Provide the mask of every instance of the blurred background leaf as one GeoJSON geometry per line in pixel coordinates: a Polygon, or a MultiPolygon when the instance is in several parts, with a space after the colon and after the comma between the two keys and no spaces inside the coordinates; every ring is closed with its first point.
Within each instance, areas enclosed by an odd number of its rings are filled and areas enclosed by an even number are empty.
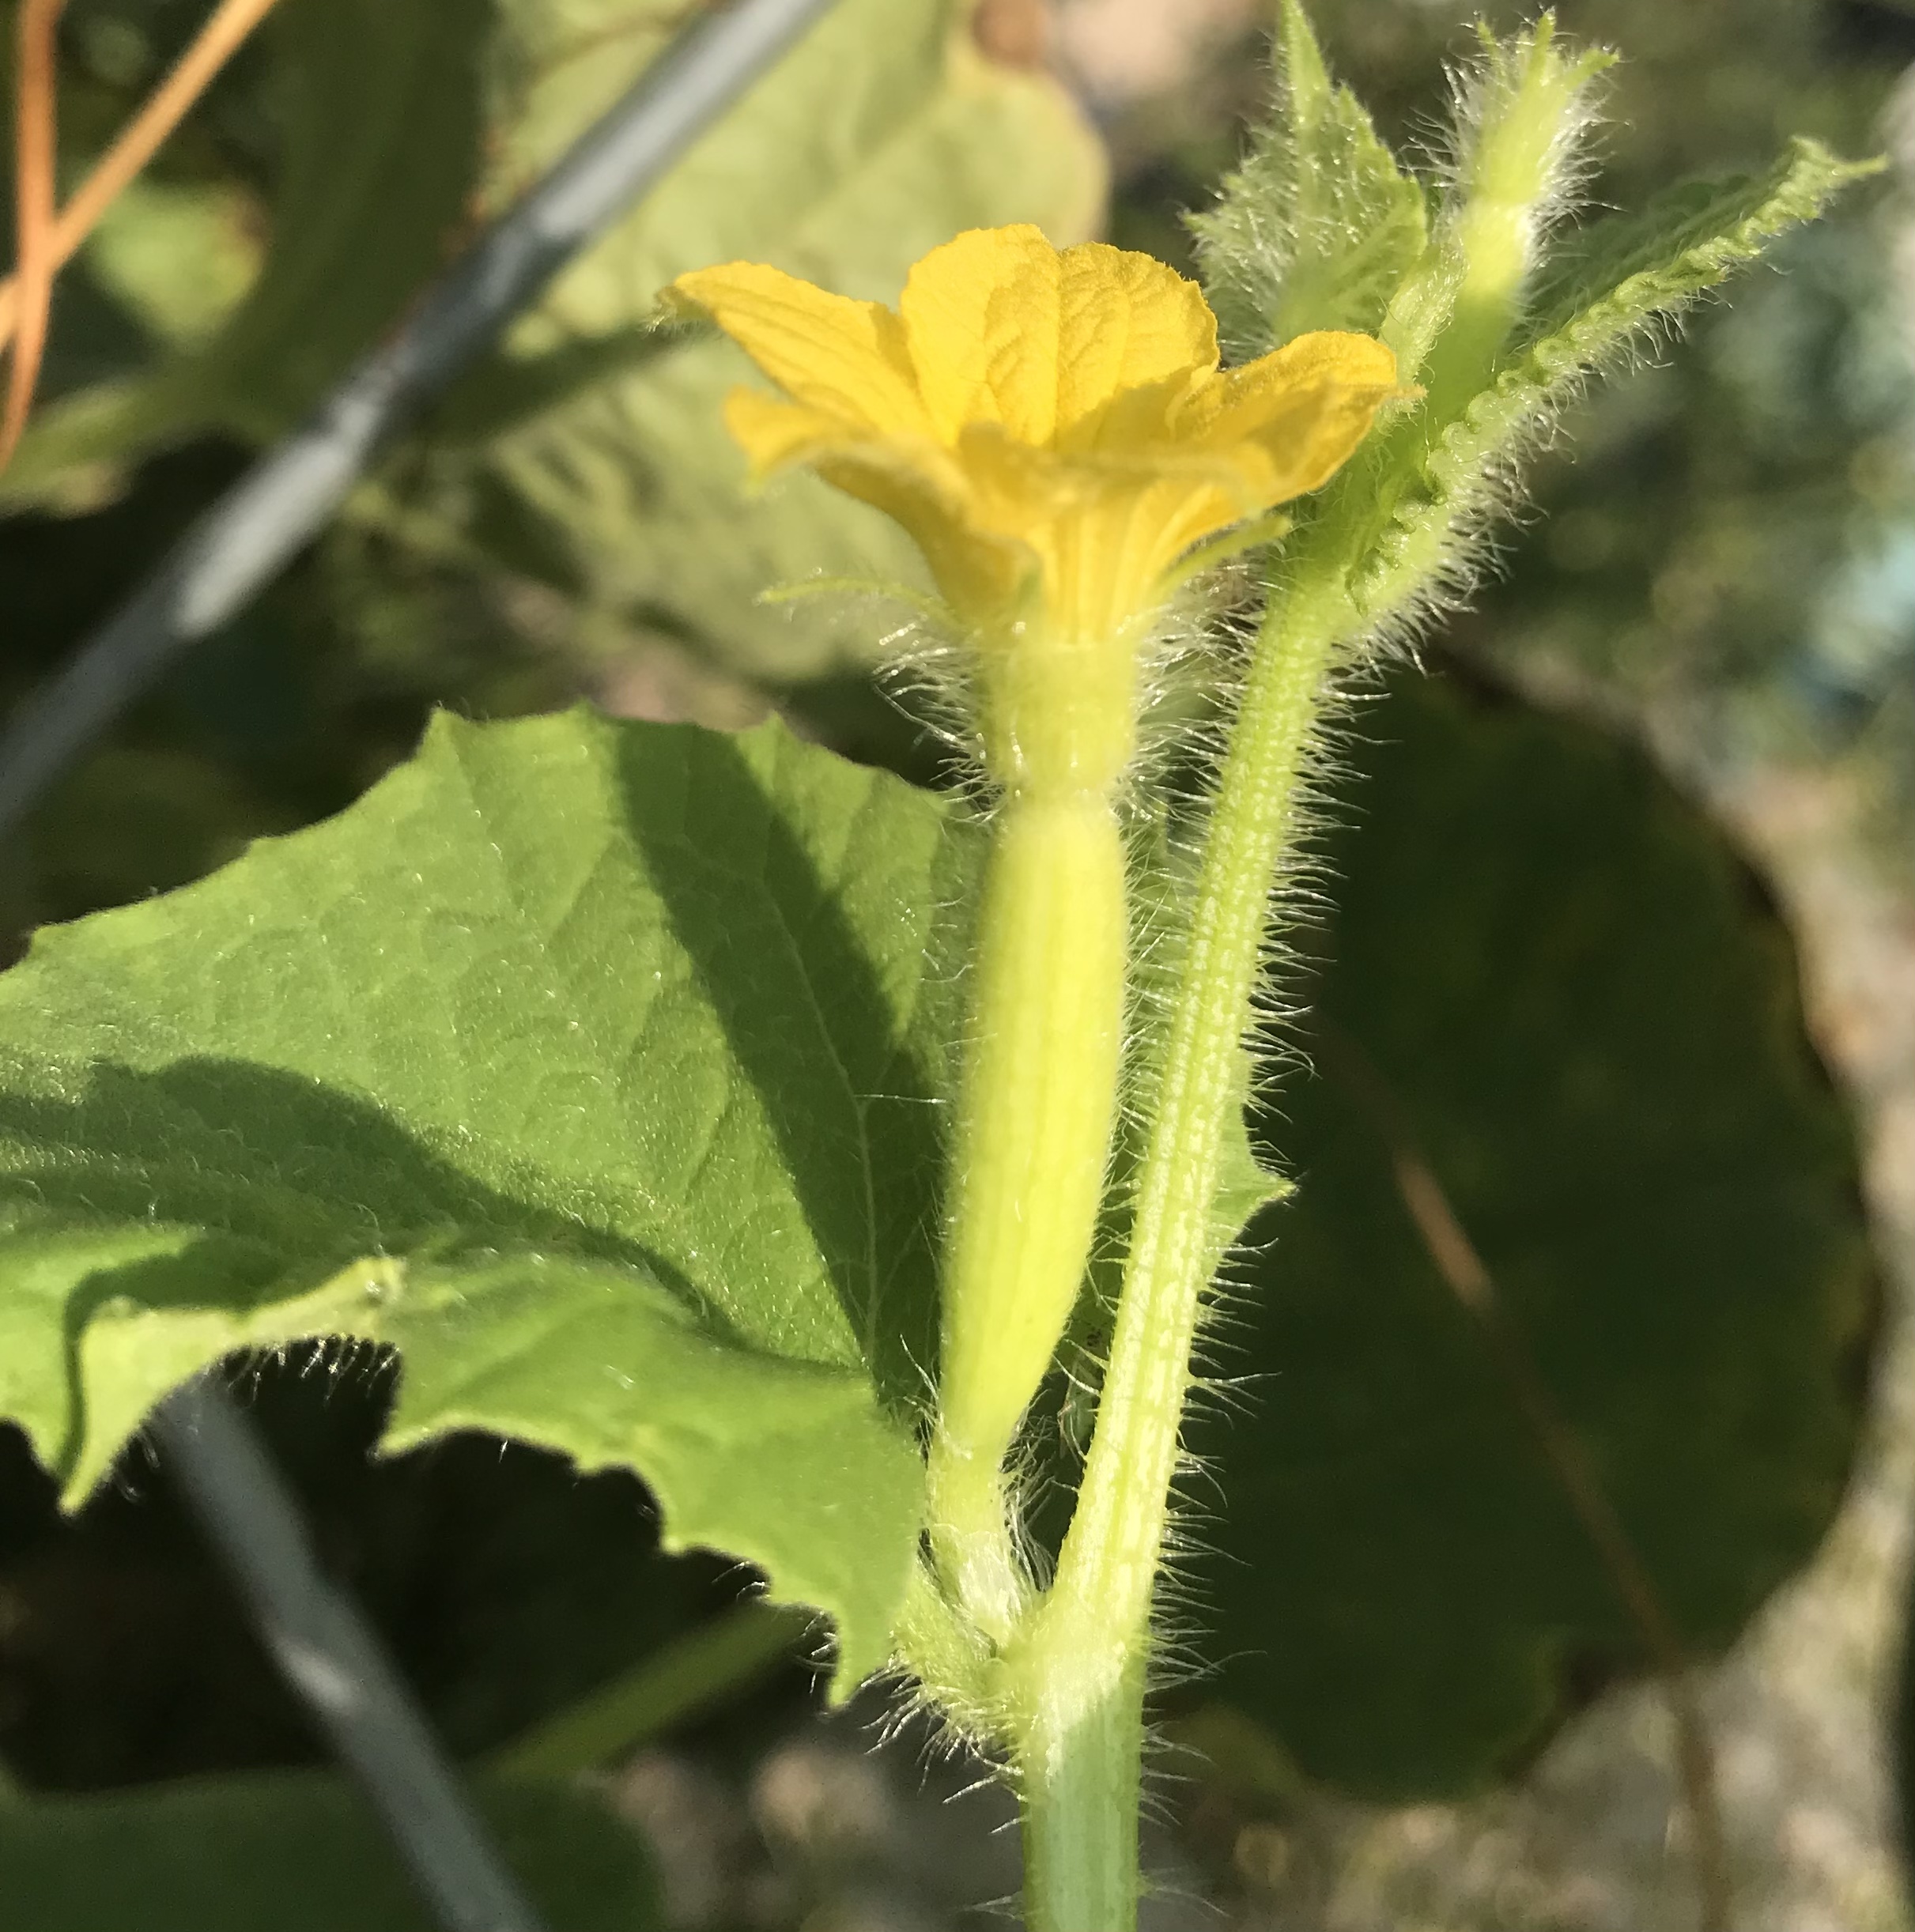
{"type": "Polygon", "coordinates": [[[976,831],[928,794],[803,742],[776,723],[746,737],[606,719],[582,708],[489,726],[440,719],[417,757],[330,822],[269,842],[195,888],[47,931],[0,985],[9,1197],[0,1219],[0,1413],[21,1424],[77,1504],[96,1487],[164,1393],[227,1353],[329,1334],[394,1348],[406,1363],[394,1447],[476,1426],[566,1451],[584,1469],[633,1467],[659,1495],[674,1544],[716,1547],[759,1568],[771,1592],[833,1621],[841,1696],[883,1666],[916,1546],[924,1475],[913,1432],[935,1322],[935,1247],[955,961],[965,954],[976,831]]]}
{"type": "MultiPolygon", "coordinates": [[[[655,632],[776,685],[874,658],[868,614],[826,603],[768,610],[755,601],[767,587],[818,575],[921,581],[916,553],[890,521],[803,474],[779,480],[761,497],[746,495],[744,460],[720,426],[723,396],[752,373],[741,352],[712,336],[670,340],[653,355],[618,354],[654,318],[659,289],[682,270],[738,258],[768,262],[854,297],[895,300],[911,262],[959,229],[1028,220],[1063,243],[1086,237],[1101,221],[1105,183],[1102,151],[1075,107],[1048,75],[988,62],[970,40],[969,0],[844,0],[777,70],[515,330],[504,355],[467,380],[464,402],[544,368],[577,372],[571,385],[544,383],[538,409],[477,446],[442,436],[391,466],[390,487],[419,524],[437,526],[563,595],[574,638],[602,654],[655,632]]],[[[656,16],[624,0],[523,1],[507,37],[516,93],[488,191],[493,202],[549,160],[656,46],[656,16]]]]}
{"type": "Polygon", "coordinates": [[[1271,1728],[1307,1772],[1371,1795],[1449,1796],[1515,1768],[1564,1710],[1618,1671],[1649,1662],[1618,1591],[1548,1466],[1479,1325],[1445,1286],[1396,1191],[1390,1134],[1351,1062],[1380,1075],[1495,1281],[1505,1310],[1622,1520],[1677,1630],[1699,1653],[1720,1651],[1779,1582],[1807,1559],[1832,1518],[1854,1448],[1874,1297],[1851,1128],[1804,1035],[1790,944],[1757,884],[1717,832],[1634,751],[1590,727],[1411,676],[1352,719],[1324,867],[1335,889],[1301,993],[1312,1009],[1294,1043],[1314,1068],[1283,1079],[1260,1131],[1299,1189],[1252,1227],[1254,1255],[1220,1319],[1212,1358],[1226,1381],[1195,1441],[1216,1481],[1195,1491],[1199,1602],[1212,1604],[1218,1692],[1271,1728]]]}
{"type": "MultiPolygon", "coordinates": [[[[341,1779],[322,1774],[284,1772],[187,1782],[137,1793],[0,1806],[0,1866],[6,1874],[9,1922],[21,1932],[100,1932],[111,1925],[152,1932],[429,1932],[440,1922],[423,1906],[365,1801],[341,1779]]],[[[564,1787],[482,1783],[474,1794],[499,1852],[552,1932],[651,1932],[663,1923],[649,1862],[640,1840],[597,1800],[564,1787]]]]}

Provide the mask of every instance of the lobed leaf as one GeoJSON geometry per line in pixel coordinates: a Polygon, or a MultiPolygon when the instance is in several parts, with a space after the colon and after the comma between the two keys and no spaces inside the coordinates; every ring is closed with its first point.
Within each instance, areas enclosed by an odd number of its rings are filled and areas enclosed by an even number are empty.
{"type": "Polygon", "coordinates": [[[18,1419],[76,1497],[90,1488],[165,1390],[225,1353],[334,1334],[398,1349],[404,1365],[391,1445],[466,1426],[519,1436],[596,1466],[633,1467],[659,1496],[670,1544],[707,1543],[761,1566],[774,1591],[837,1618],[846,1681],[880,1666],[916,1541],[921,1475],[910,1427],[935,1348],[934,1259],[946,1068],[975,853],[969,825],[938,800],[765,727],[740,738],[573,714],[485,728],[440,719],[421,753],[337,820],[254,850],[197,887],[40,934],[25,963],[0,979],[0,1413],[18,1419]]]}

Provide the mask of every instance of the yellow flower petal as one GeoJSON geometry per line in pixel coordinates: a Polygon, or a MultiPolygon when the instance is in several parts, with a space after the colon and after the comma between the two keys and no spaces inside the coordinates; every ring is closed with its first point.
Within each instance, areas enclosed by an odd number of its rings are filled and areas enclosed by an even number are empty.
{"type": "Polygon", "coordinates": [[[942,594],[954,609],[975,617],[1014,607],[1039,560],[1022,534],[995,531],[975,515],[968,479],[946,459],[942,466],[926,462],[926,451],[873,441],[844,444],[814,462],[823,480],[890,515],[916,540],[942,594]]]}
{"type": "Polygon", "coordinates": [[[788,402],[759,391],[740,387],[730,393],[723,406],[727,428],[750,459],[754,483],[761,482],[779,469],[811,462],[822,453],[842,444],[848,433],[844,417],[807,405],[788,402]]]}
{"type": "Polygon", "coordinates": [[[1150,258],[1094,243],[1059,251],[1029,225],[965,233],[924,258],[912,272],[898,314],[823,292],[770,269],[742,263],[680,277],[674,298],[707,309],[790,398],[740,391],[727,402],[727,422],[760,475],[798,462],[897,519],[916,540],[946,597],[988,651],[1130,650],[1180,558],[1205,538],[1322,485],[1350,455],[1397,385],[1394,357],[1371,338],[1327,332],[1306,336],[1240,370],[1219,370],[1214,321],[1199,289],[1150,258]]]}
{"type": "Polygon", "coordinates": [[[1160,579],[1178,556],[1203,537],[1237,520],[1240,514],[1230,494],[1216,486],[1160,477],[1112,492],[1094,505],[1054,519],[1040,549],[1046,568],[1046,591],[1065,635],[1087,644],[1102,640],[1125,641],[1156,601],[1160,579]]]}
{"type": "Polygon", "coordinates": [[[876,434],[927,435],[929,428],[898,317],[880,304],[856,301],[830,293],[768,266],[738,262],[680,275],[667,292],[667,300],[704,311],[746,350],[759,368],[798,402],[833,417],[844,427],[876,434]]]}
{"type": "Polygon", "coordinates": [[[883,454],[887,463],[908,465],[920,471],[940,500],[955,506],[965,492],[965,481],[960,466],[942,447],[925,436],[874,436],[861,425],[848,425],[841,417],[807,404],[788,402],[759,391],[741,387],[732,391],[723,406],[727,427],[750,461],[754,483],[761,482],[777,470],[798,465],[816,465],[833,455],[865,448],[883,454]]]}
{"type": "Polygon", "coordinates": [[[1040,446],[1068,435],[1124,391],[1216,368],[1214,320],[1197,288],[1150,258],[1093,243],[1058,252],[1035,227],[1022,225],[968,232],[925,257],[912,269],[900,306],[903,325],[922,396],[940,436],[953,443],[966,425],[996,421],[1021,441],[1040,446]]]}
{"type": "Polygon", "coordinates": [[[1091,242],[1063,251],[1057,436],[1064,442],[1126,393],[1174,386],[1179,379],[1206,375],[1218,367],[1218,351],[1215,319],[1199,286],[1148,255],[1091,242]]]}
{"type": "Polygon", "coordinates": [[[1159,581],[1192,545],[1239,521],[1252,508],[1236,451],[1173,451],[1165,460],[1114,455],[1094,459],[1067,458],[1018,443],[996,425],[978,425],[965,432],[958,458],[973,486],[969,511],[974,527],[1018,535],[1036,551],[1042,564],[1044,596],[1051,625],[1059,634],[1081,639],[1116,638],[1156,602],[1159,581]]]}
{"type": "Polygon", "coordinates": [[[1174,424],[1179,449],[1223,456],[1241,476],[1247,508],[1264,509],[1318,488],[1346,462],[1367,433],[1380,406],[1397,392],[1396,359],[1389,349],[1369,336],[1316,331],[1243,368],[1224,372],[1192,395],[1174,424]]]}

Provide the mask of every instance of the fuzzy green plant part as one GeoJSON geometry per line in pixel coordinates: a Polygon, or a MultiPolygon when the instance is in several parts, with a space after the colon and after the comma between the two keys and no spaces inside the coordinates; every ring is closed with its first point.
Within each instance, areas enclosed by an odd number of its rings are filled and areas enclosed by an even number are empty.
{"type": "Polygon", "coordinates": [[[961,680],[993,804],[965,1056],[954,1129],[937,1417],[931,1440],[927,1530],[939,1579],[965,1625],[997,1649],[1013,1644],[1033,1598],[1004,1471],[1024,1413],[1049,1366],[1079,1295],[1097,1225],[1118,1115],[1129,924],[1122,812],[1149,676],[1154,624],[1186,557],[1222,532],[1316,488],[1346,460],[1396,389],[1393,355],[1369,336],[1321,330],[1226,372],[1211,314],[1197,289],[1151,259],[1093,243],[1059,251],[1033,227],[965,233],[912,269],[897,311],[836,296],[765,266],[742,262],[680,277],[674,296],[720,323],[784,393],[735,392],[727,417],[761,477],[799,462],[890,515],[917,539],[950,611],[961,680]]]}
{"type": "Polygon", "coordinates": [[[1765,177],[1684,191],[1641,217],[1572,225],[1607,54],[1568,47],[1550,17],[1507,40],[1484,34],[1457,80],[1452,150],[1433,182],[1403,170],[1350,94],[1332,82],[1301,7],[1289,5],[1278,33],[1276,111],[1215,209],[1195,218],[1205,290],[1143,257],[1095,243],[1059,251],[1032,227],[971,231],[920,262],[896,310],[832,294],[762,264],[736,262],[680,276],[671,299],[733,337],[772,386],[735,391],[726,417],[760,481],[800,466],[890,515],[922,551],[944,608],[950,684],[978,759],[984,855],[952,1104],[939,1262],[939,1373],[927,1432],[923,1538],[896,1617],[897,1655],[958,1732],[1004,1757],[1024,1806],[1027,1921],[1040,1932],[1119,1932],[1135,1922],[1146,1692],[1173,1485],[1206,1298],[1247,1215],[1280,1185],[1254,1168],[1241,1134],[1256,994],[1308,812],[1318,725],[1340,689],[1468,586],[1489,525],[1512,496],[1521,460],[1577,390],[1861,172],[1800,143],[1765,177]],[[1143,717],[1173,672],[1165,642],[1169,609],[1209,564],[1248,549],[1260,555],[1267,608],[1248,653],[1209,681],[1229,722],[1202,811],[1195,869],[1175,882],[1148,858],[1158,801],[1139,753],[1143,717]],[[1086,1292],[1099,1230],[1115,1208],[1127,1235],[1081,1485],[1053,1575],[1044,1575],[1023,1530],[1024,1422],[1086,1292]],[[1141,959],[1132,941],[1146,901],[1172,968],[1141,959]],[[1118,1158],[1127,1108],[1135,1145],[1118,1158]]]}
{"type": "Polygon", "coordinates": [[[1458,83],[1453,148],[1439,184],[1403,172],[1349,92],[1332,85],[1302,11],[1287,6],[1279,32],[1277,111],[1217,209],[1195,220],[1207,281],[1238,366],[1219,369],[1211,306],[1150,262],[1094,246],[1056,254],[1031,230],[968,235],[918,266],[898,312],[849,303],[744,263],[682,278],[678,290],[742,343],[784,394],[738,394],[730,421],[762,474],[797,461],[890,513],[916,537],[950,606],[994,808],[954,1134],[943,1275],[942,1372],[930,1450],[925,1557],[908,1596],[900,1654],[959,1727],[1007,1756],[1024,1804],[1028,1921],[1043,1932],[1095,1932],[1134,1923],[1144,1705],[1169,1506],[1205,1296],[1248,1208],[1273,1187],[1236,1157],[1260,966],[1271,939],[1272,892],[1295,858],[1319,722],[1339,687],[1464,587],[1524,454],[1577,387],[1860,172],[1802,143],[1763,179],[1686,191],[1642,220],[1569,228],[1606,54],[1569,48],[1549,17],[1506,41],[1485,34],[1458,83]],[[1177,965],[1148,1041],[1122,1038],[1133,912],[1119,820],[1150,810],[1135,754],[1163,610],[1185,559],[1279,504],[1301,500],[1287,535],[1251,525],[1267,557],[1267,609],[1235,689],[1193,879],[1170,914],[1177,965]],[[1083,1477],[1053,1576],[1041,1577],[1020,1534],[1018,1428],[1084,1288],[1126,1084],[1142,1141],[1123,1183],[1130,1233],[1083,1477]]]}
{"type": "Polygon", "coordinates": [[[1218,1208],[1226,1138],[1244,1095],[1243,1055],[1272,908],[1307,815],[1311,756],[1320,721],[1341,685],[1467,586],[1486,525],[1511,491],[1517,464],[1577,390],[1852,179],[1872,172],[1799,142],[1766,176],[1679,191],[1645,217],[1563,232],[1603,58],[1566,50],[1549,19],[1506,43],[1486,40],[1479,66],[1460,82],[1454,164],[1439,194],[1400,171],[1347,91],[1331,86],[1304,13],[1291,0],[1279,36],[1279,108],[1251,159],[1197,228],[1207,281],[1226,294],[1240,347],[1251,351],[1330,318],[1373,325],[1424,389],[1312,504],[1269,568],[1270,600],[1244,676],[1213,797],[1166,1043],[1146,1111],[1152,1125],[1135,1189],[1134,1229],[1091,1451],[1058,1571],[1022,1652],[1027,1812],[1037,1849],[1038,1923],[1065,1932],[1135,1917],[1119,1817],[1130,1818],[1150,1613],[1193,1341],[1222,1242],[1218,1208]]]}
{"type": "Polygon", "coordinates": [[[1511,497],[1521,461],[1586,380],[1618,366],[1685,308],[1851,180],[1875,171],[1798,141],[1765,175],[1680,188],[1645,215],[1568,225],[1607,55],[1566,47],[1549,17],[1507,41],[1483,36],[1475,63],[1459,78],[1453,153],[1441,185],[1421,183],[1398,166],[1348,91],[1331,85],[1302,9],[1290,0],[1279,35],[1277,111],[1218,208],[1195,221],[1205,275],[1240,354],[1267,355],[1326,327],[1375,329],[1404,379],[1364,448],[1304,506],[1289,539],[1269,553],[1267,606],[1235,694],[1227,745],[1216,772],[1160,1045],[1139,1070],[1144,1151],[1129,1183],[1131,1236],[1086,1465],[1054,1577],[1036,1590],[1007,1643],[992,1631],[985,1701],[1016,1768],[1025,1811],[1029,1923],[1052,1932],[1131,1926],[1137,1910],[1135,1826],[1152,1628],[1181,1427],[1206,1296],[1241,1221],[1242,1191],[1229,1153],[1241,1119],[1260,970],[1305,825],[1319,723],[1341,689],[1469,586],[1490,522],[1511,497]]]}

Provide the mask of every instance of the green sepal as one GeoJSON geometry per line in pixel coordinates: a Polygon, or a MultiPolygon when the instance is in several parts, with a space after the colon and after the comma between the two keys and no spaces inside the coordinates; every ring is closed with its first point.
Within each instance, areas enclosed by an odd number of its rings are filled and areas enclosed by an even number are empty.
{"type": "Polygon", "coordinates": [[[1276,106],[1242,166],[1227,177],[1218,205],[1191,217],[1206,289],[1226,343],[1235,353],[1252,357],[1313,330],[1377,330],[1407,272],[1423,253],[1428,223],[1423,189],[1402,171],[1350,90],[1333,83],[1301,0],[1285,0],[1274,51],[1276,106]]]}

